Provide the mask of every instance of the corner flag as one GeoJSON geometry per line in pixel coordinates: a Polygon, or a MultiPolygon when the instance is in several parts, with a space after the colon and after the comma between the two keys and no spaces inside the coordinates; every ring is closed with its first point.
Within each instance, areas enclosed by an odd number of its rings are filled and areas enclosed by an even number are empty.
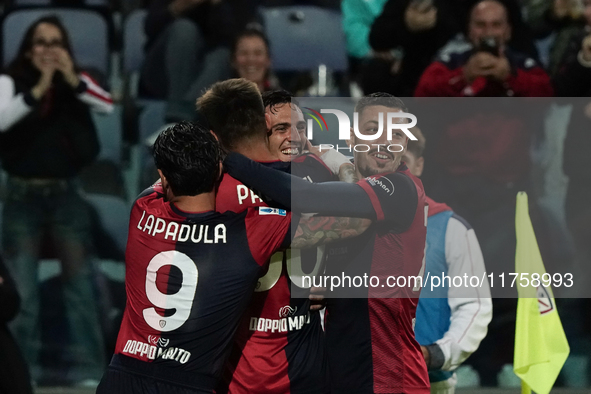
{"type": "Polygon", "coordinates": [[[528,206],[528,198],[526,192],[519,192],[517,196],[516,219],[516,234],[517,240],[515,270],[519,279],[526,277],[530,280],[528,286],[518,285],[518,301],[516,321],[514,363],[514,373],[522,379],[522,394],[530,393],[532,389],[538,394],[548,394],[554,384],[570,350],[556,307],[551,286],[544,286],[542,276],[546,271],[539,250],[529,215],[528,206]],[[538,274],[540,280],[532,283],[532,274],[538,274]]]}

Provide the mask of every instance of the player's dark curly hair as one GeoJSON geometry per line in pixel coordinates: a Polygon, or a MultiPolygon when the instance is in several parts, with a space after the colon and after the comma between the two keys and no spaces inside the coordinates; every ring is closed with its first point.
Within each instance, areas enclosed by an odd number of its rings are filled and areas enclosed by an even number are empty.
{"type": "Polygon", "coordinates": [[[361,115],[362,111],[367,107],[374,106],[384,106],[390,108],[396,108],[401,110],[404,112],[408,111],[407,107],[401,99],[390,94],[381,92],[377,92],[365,96],[360,99],[357,103],[355,107],[355,111],[361,115]]]}
{"type": "Polygon", "coordinates": [[[153,154],[156,166],[166,178],[175,196],[193,196],[203,193],[212,192],[220,178],[220,162],[222,158],[222,153],[218,142],[212,133],[199,125],[191,122],[181,122],[164,130],[157,138],[153,147],[153,154]]]}
{"type": "Polygon", "coordinates": [[[269,107],[271,112],[275,113],[274,108],[279,105],[290,103],[300,106],[293,94],[286,90],[279,90],[269,91],[262,94],[263,103],[265,108],[269,107]]]}

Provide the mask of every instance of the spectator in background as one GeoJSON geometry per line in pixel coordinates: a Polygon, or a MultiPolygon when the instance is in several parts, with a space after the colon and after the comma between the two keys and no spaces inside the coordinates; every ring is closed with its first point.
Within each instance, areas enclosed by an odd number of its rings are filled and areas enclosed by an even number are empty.
{"type": "Polygon", "coordinates": [[[371,27],[375,19],[380,15],[387,0],[342,0],[341,5],[341,9],[343,17],[343,27],[345,34],[349,63],[349,72],[358,83],[359,76],[362,67],[364,63],[369,62],[376,58],[389,57],[391,51],[381,52],[374,52],[370,46],[369,41],[369,36],[371,27]]]}
{"type": "Polygon", "coordinates": [[[459,31],[461,26],[458,22],[454,3],[447,0],[388,0],[383,7],[383,11],[373,23],[369,36],[369,42],[376,55],[362,71],[361,84],[365,94],[377,91],[384,91],[402,97],[412,96],[415,87],[423,70],[428,66],[439,49],[459,31]]]}
{"type": "Polygon", "coordinates": [[[0,76],[0,154],[3,166],[8,174],[6,196],[3,214],[3,246],[7,262],[22,298],[22,309],[13,326],[16,337],[32,370],[34,379],[39,378],[37,366],[39,350],[39,286],[37,272],[41,245],[45,232],[49,236],[61,261],[65,303],[77,369],[71,378],[76,381],[90,383],[101,376],[104,362],[103,343],[93,289],[91,258],[91,225],[88,206],[78,192],[76,176],[80,169],[94,160],[100,150],[90,108],[105,112],[113,110],[110,95],[99,87],[89,76],[78,69],[72,56],[71,45],[66,31],[57,17],[43,17],[30,26],[20,46],[17,56],[9,65],[6,73],[0,76]]]}
{"type": "MultiPolygon", "coordinates": [[[[452,286],[433,289],[427,286],[423,286],[417,309],[415,331],[416,338],[420,345],[428,367],[432,394],[454,394],[457,381],[455,371],[478,347],[487,332],[487,328],[492,316],[492,303],[488,281],[481,288],[463,288],[452,286]]],[[[481,277],[486,271],[481,250],[474,231],[464,219],[456,214],[446,204],[438,203],[427,197],[427,201],[429,205],[427,227],[427,240],[425,273],[432,277],[444,275],[452,277],[467,274],[481,277]]],[[[425,147],[425,139],[420,130],[415,127],[411,131],[418,140],[409,142],[403,158],[411,173],[418,178],[422,175],[424,164],[423,152],[425,147]]]]}
{"type": "Polygon", "coordinates": [[[585,20],[583,16],[583,0],[529,0],[526,6],[528,18],[528,22],[532,29],[535,36],[539,38],[543,38],[548,36],[553,33],[556,34],[551,44],[549,52],[548,72],[552,76],[556,75],[560,65],[563,61],[568,52],[569,44],[575,36],[579,36],[582,29],[585,24],[585,20]]]}
{"type": "Polygon", "coordinates": [[[261,92],[270,91],[278,89],[278,83],[277,78],[271,73],[271,63],[269,43],[267,38],[260,28],[249,27],[238,35],[234,41],[232,49],[232,67],[234,70],[237,78],[243,78],[256,83],[261,92]]]}
{"type": "MultiPolygon", "coordinates": [[[[557,96],[562,97],[589,97],[591,92],[591,0],[585,0],[583,13],[586,24],[577,34],[573,36],[569,44],[565,59],[562,63],[553,81],[557,96]]],[[[591,108],[584,110],[588,113],[591,113],[591,108]]]]}
{"type": "Polygon", "coordinates": [[[166,121],[171,122],[194,119],[195,115],[194,103],[196,97],[200,96],[206,88],[215,82],[229,77],[231,73],[229,47],[236,34],[255,18],[258,0],[152,0],[145,23],[145,29],[148,39],[146,47],[146,59],[142,70],[141,87],[142,91],[150,96],[167,100],[166,121]]]}
{"type": "MultiPolygon", "coordinates": [[[[575,248],[575,264],[573,271],[575,277],[588,278],[591,274],[591,246],[589,242],[591,238],[591,208],[589,204],[591,197],[591,183],[588,170],[591,166],[591,156],[587,150],[591,145],[591,76],[591,0],[585,0],[584,16],[586,23],[584,30],[572,39],[566,59],[553,80],[557,95],[578,98],[569,100],[573,105],[566,138],[564,142],[563,170],[569,179],[566,200],[566,218],[575,248]]],[[[587,387],[591,378],[589,368],[589,356],[591,352],[590,321],[588,317],[584,319],[574,319],[570,322],[565,322],[565,329],[571,345],[571,359],[578,359],[578,366],[573,365],[572,369],[583,370],[584,374],[570,378],[568,372],[564,371],[566,383],[571,387],[587,387]]],[[[589,298],[570,299],[568,304],[574,313],[586,316],[590,306],[589,298]]]]}
{"type": "MultiPolygon", "coordinates": [[[[464,39],[458,33],[465,33],[464,28],[474,5],[480,0],[390,0],[385,4],[382,14],[374,21],[369,39],[371,46],[375,52],[381,54],[377,59],[369,63],[368,68],[362,72],[362,86],[366,92],[386,89],[390,92],[402,96],[412,95],[422,73],[431,62],[439,50],[446,47],[447,43],[464,45],[464,39]]],[[[515,33],[511,42],[513,48],[536,58],[537,54],[529,28],[524,24],[520,6],[516,0],[501,0],[507,11],[509,20],[515,33]]]]}
{"type": "Polygon", "coordinates": [[[468,38],[472,47],[453,53],[444,53],[425,70],[415,91],[415,96],[428,97],[495,96],[539,97],[552,96],[552,91],[548,75],[534,60],[525,54],[513,50],[506,44],[511,40],[512,32],[506,7],[500,2],[495,0],[483,0],[476,4],[472,10],[468,24],[468,38]]]}
{"type": "Polygon", "coordinates": [[[26,394],[32,394],[32,391],[28,369],[24,359],[6,324],[15,317],[18,311],[20,303],[20,299],[16,287],[5,266],[0,258],[0,394],[9,394],[13,393],[26,394]]]}
{"type": "MultiPolygon", "coordinates": [[[[523,106],[507,105],[501,100],[463,100],[460,112],[456,102],[450,103],[438,102],[430,117],[438,120],[433,126],[439,132],[432,134],[435,149],[432,153],[439,166],[424,181],[433,198],[447,204],[470,223],[478,234],[485,262],[489,271],[510,272],[514,271],[515,241],[514,233],[506,230],[514,227],[516,193],[521,190],[530,191],[529,177],[531,160],[530,155],[531,140],[534,130],[541,128],[538,108],[535,114],[524,113],[523,106]]],[[[506,96],[530,97],[549,96],[553,93],[548,75],[533,59],[522,53],[514,51],[508,45],[512,32],[506,8],[499,1],[485,0],[476,4],[472,10],[468,26],[468,36],[472,47],[455,52],[444,53],[426,69],[415,92],[417,96],[435,97],[506,96]]],[[[495,299],[489,333],[469,361],[479,373],[482,386],[496,386],[499,373],[512,361],[513,335],[516,303],[514,298],[495,299]]],[[[532,219],[534,226],[539,225],[535,208],[532,203],[532,219]]],[[[492,288],[493,297],[501,297],[502,288],[492,288]]],[[[547,268],[552,259],[545,259],[547,268]]]]}

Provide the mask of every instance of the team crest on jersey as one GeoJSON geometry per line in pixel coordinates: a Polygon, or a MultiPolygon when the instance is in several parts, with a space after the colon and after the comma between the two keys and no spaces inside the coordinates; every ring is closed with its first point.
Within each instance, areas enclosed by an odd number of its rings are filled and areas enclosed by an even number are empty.
{"type": "Polygon", "coordinates": [[[259,207],[259,215],[271,215],[286,216],[286,210],[282,209],[266,207],[259,207]]]}
{"type": "Polygon", "coordinates": [[[279,316],[280,318],[284,318],[289,316],[293,316],[297,310],[297,306],[295,309],[292,307],[288,305],[287,305],[279,309],[279,316]]]}
{"type": "Polygon", "coordinates": [[[159,326],[162,328],[164,328],[166,324],[166,321],[164,320],[159,320],[159,326]]]}
{"type": "Polygon", "coordinates": [[[167,347],[169,343],[169,339],[167,339],[153,335],[149,335],[148,338],[148,343],[151,345],[163,347],[167,347]]]}
{"type": "Polygon", "coordinates": [[[552,312],[555,308],[553,301],[547,289],[542,285],[537,288],[538,305],[540,313],[543,315],[547,313],[552,312]]]}

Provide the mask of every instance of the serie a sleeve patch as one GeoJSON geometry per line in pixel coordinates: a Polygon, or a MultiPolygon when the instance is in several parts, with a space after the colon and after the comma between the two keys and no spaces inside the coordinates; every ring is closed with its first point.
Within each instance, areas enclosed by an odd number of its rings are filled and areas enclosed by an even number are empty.
{"type": "Polygon", "coordinates": [[[286,210],[277,208],[263,207],[259,207],[259,215],[271,215],[286,216],[287,212],[286,210]]]}

